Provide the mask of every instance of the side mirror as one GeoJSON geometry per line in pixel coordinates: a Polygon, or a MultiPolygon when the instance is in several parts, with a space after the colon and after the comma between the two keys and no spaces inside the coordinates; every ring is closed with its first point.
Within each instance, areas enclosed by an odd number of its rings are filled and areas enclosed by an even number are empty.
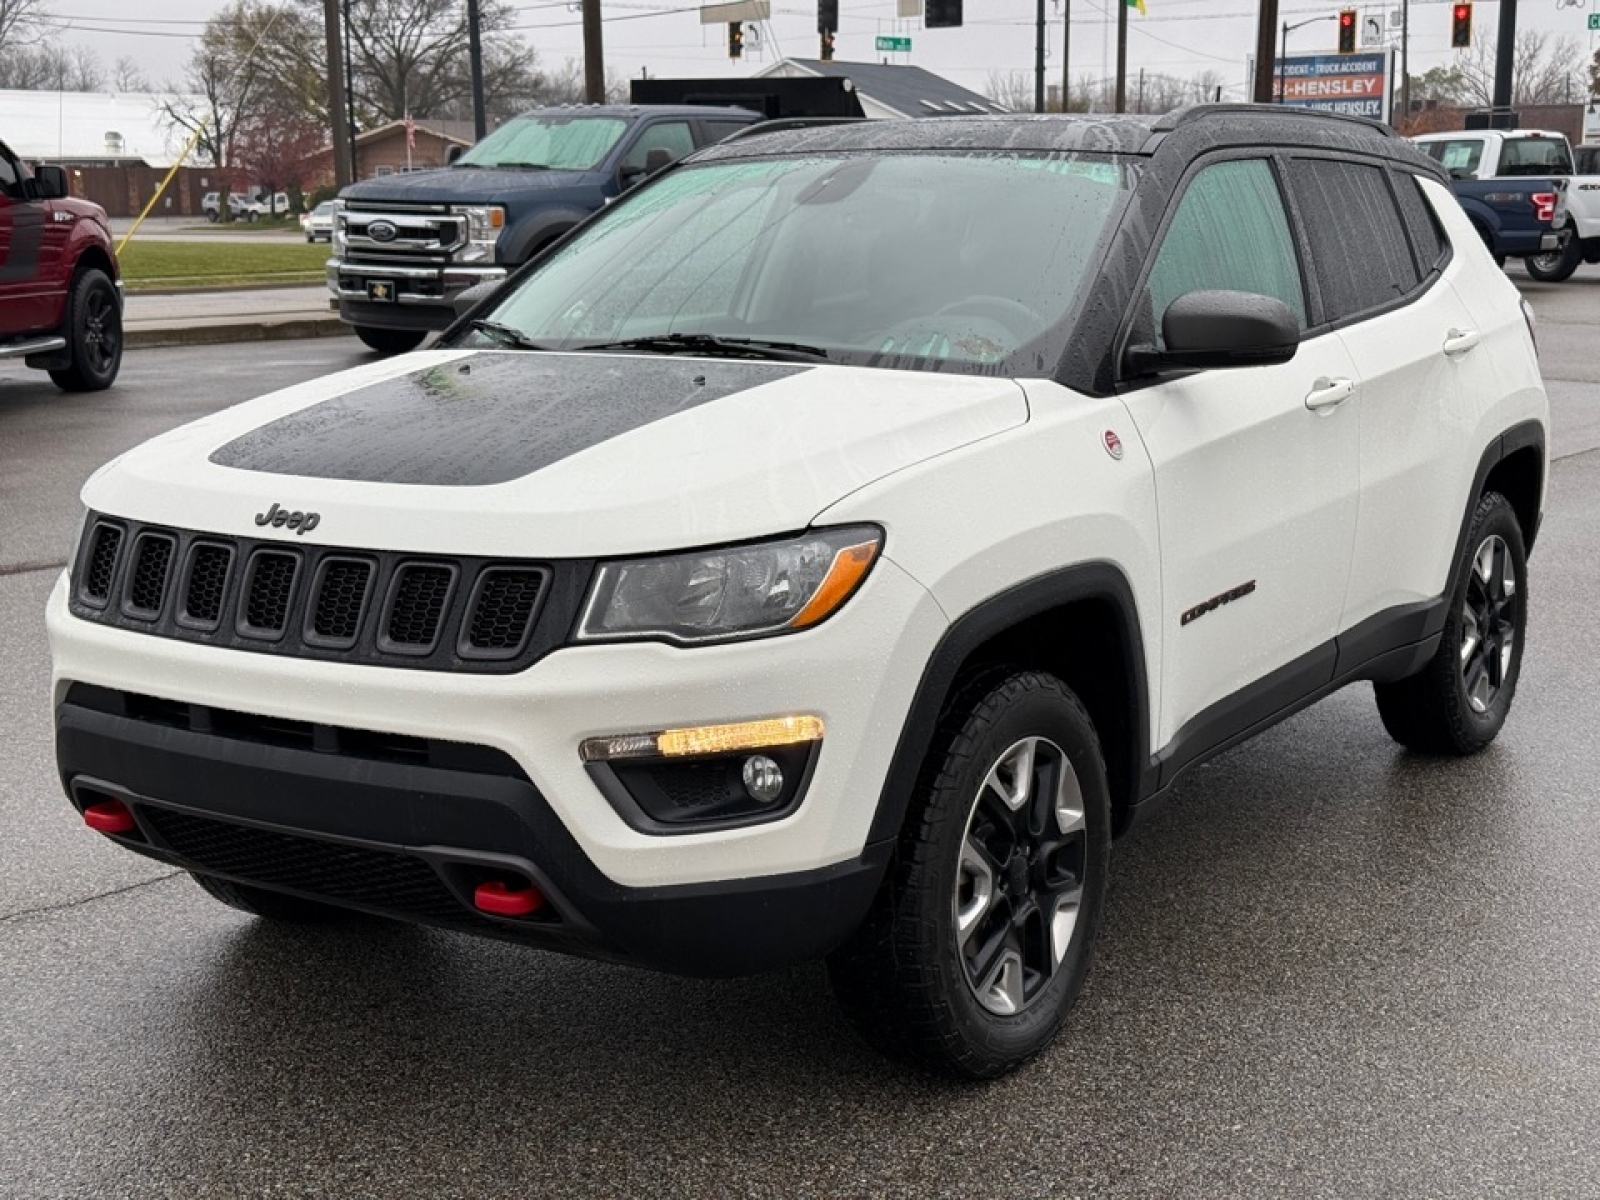
{"type": "Polygon", "coordinates": [[[1125,358],[1129,371],[1135,374],[1149,374],[1175,369],[1210,369],[1270,365],[1291,361],[1298,349],[1301,334],[1297,318],[1281,300],[1257,294],[1224,290],[1201,290],[1184,294],[1170,304],[1162,319],[1164,350],[1147,345],[1129,347],[1125,358]]]}
{"type": "Polygon", "coordinates": [[[456,295],[452,303],[457,318],[464,316],[496,290],[499,286],[499,281],[484,281],[471,286],[456,295]]]}
{"type": "Polygon", "coordinates": [[[646,156],[645,172],[646,176],[653,175],[671,164],[673,157],[668,149],[664,147],[657,147],[649,150],[646,156]]]}
{"type": "Polygon", "coordinates": [[[63,198],[69,195],[69,186],[67,174],[62,167],[51,165],[40,165],[35,169],[34,176],[35,193],[41,199],[50,199],[63,198]]]}

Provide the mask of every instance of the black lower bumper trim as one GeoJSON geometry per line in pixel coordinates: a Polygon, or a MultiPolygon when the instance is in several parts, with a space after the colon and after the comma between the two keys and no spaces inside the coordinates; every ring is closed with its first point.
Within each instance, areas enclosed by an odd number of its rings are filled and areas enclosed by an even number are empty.
{"type": "Polygon", "coordinates": [[[121,693],[75,686],[57,710],[57,759],[63,782],[79,809],[100,796],[123,800],[139,820],[139,832],[114,839],[133,849],[193,870],[384,915],[700,977],[746,974],[820,957],[842,942],[862,920],[882,877],[890,846],[874,847],[860,859],[811,872],[690,886],[630,888],[615,884],[593,865],[513,759],[475,747],[470,770],[368,758],[176,728],[113,709],[121,693]],[[501,870],[528,876],[552,902],[536,919],[507,919],[479,913],[470,904],[474,883],[501,870]]]}

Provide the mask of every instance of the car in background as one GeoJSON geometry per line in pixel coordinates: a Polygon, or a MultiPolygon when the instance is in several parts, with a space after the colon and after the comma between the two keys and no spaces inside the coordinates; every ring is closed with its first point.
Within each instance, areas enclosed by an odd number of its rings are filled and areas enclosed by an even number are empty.
{"type": "Polygon", "coordinates": [[[70,196],[67,176],[60,166],[40,166],[32,170],[0,142],[0,358],[22,358],[27,367],[46,370],[58,387],[71,392],[97,391],[110,386],[119,372],[123,346],[121,284],[106,212],[97,204],[70,196]]]}
{"type": "Polygon", "coordinates": [[[326,241],[331,243],[335,215],[338,206],[336,201],[325,201],[301,216],[300,221],[307,242],[326,241]]]}

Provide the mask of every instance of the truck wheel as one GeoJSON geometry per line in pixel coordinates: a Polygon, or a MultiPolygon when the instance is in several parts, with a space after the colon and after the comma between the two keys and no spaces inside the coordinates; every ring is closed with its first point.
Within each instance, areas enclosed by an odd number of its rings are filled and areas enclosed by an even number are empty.
{"type": "Polygon", "coordinates": [[[69,297],[66,330],[71,366],[49,371],[51,378],[62,389],[71,392],[90,392],[108,388],[118,375],[123,347],[121,306],[114,285],[103,271],[92,268],[82,272],[75,281],[69,297]]]}
{"type": "Polygon", "coordinates": [[[395,355],[405,353],[416,348],[426,338],[426,331],[398,330],[356,326],[355,331],[360,340],[371,349],[383,355],[395,355]]]}
{"type": "Polygon", "coordinates": [[[291,923],[315,923],[339,919],[346,915],[344,910],[337,907],[270,890],[237,883],[204,874],[191,872],[191,878],[210,896],[235,909],[269,920],[291,923]]]}
{"type": "Polygon", "coordinates": [[[1582,242],[1574,233],[1564,240],[1560,249],[1551,253],[1529,256],[1524,261],[1524,268],[1530,277],[1540,282],[1559,283],[1569,278],[1583,261],[1584,254],[1582,242]]]}
{"type": "Polygon", "coordinates": [[[1028,670],[985,676],[963,692],[941,725],[884,884],[863,926],[829,960],[830,982],[845,1013],[877,1048],[968,1078],[992,1078],[1013,1069],[1046,1047],[1064,1021],[1085,980],[1103,905],[1109,862],[1109,793],[1101,751],[1091,719],[1074,694],[1056,677],[1028,670]]]}
{"type": "Polygon", "coordinates": [[[1426,753],[1465,755],[1482,750],[1497,736],[1511,705],[1519,677],[1526,618],[1526,558],[1521,527],[1509,502],[1495,492],[1484,495],[1474,512],[1461,561],[1456,566],[1449,613],[1435,657],[1418,674],[1402,680],[1373,685],[1379,712],[1386,729],[1399,744],[1426,753]]]}
{"type": "Polygon", "coordinates": [[[209,222],[216,223],[220,220],[218,211],[214,210],[206,211],[206,217],[209,222]]]}

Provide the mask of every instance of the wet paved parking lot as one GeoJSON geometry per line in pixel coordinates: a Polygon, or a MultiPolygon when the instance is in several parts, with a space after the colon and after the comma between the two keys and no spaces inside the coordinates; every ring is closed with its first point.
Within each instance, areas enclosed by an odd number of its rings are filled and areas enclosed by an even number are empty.
{"type": "Polygon", "coordinates": [[[103,844],[74,821],[53,774],[42,607],[78,518],[76,487],[95,464],[153,432],[268,388],[361,360],[349,340],[134,353],[112,394],[68,399],[20,368],[0,366],[0,717],[10,734],[0,797],[0,1197],[473,1196],[1600,1196],[1600,819],[1595,802],[1600,700],[1594,597],[1600,593],[1600,269],[1584,268],[1568,286],[1531,288],[1555,410],[1555,466],[1530,581],[1530,643],[1514,716],[1491,751],[1465,763],[1403,755],[1383,734],[1366,687],[1347,690],[1193,774],[1161,813],[1118,845],[1099,959],[1070,1027],[1043,1059],[995,1085],[953,1085],[909,1073],[866,1050],[835,1013],[820,967],[725,983],[683,980],[370,920],[308,930],[272,928],[222,907],[168,869],[103,844]]]}

